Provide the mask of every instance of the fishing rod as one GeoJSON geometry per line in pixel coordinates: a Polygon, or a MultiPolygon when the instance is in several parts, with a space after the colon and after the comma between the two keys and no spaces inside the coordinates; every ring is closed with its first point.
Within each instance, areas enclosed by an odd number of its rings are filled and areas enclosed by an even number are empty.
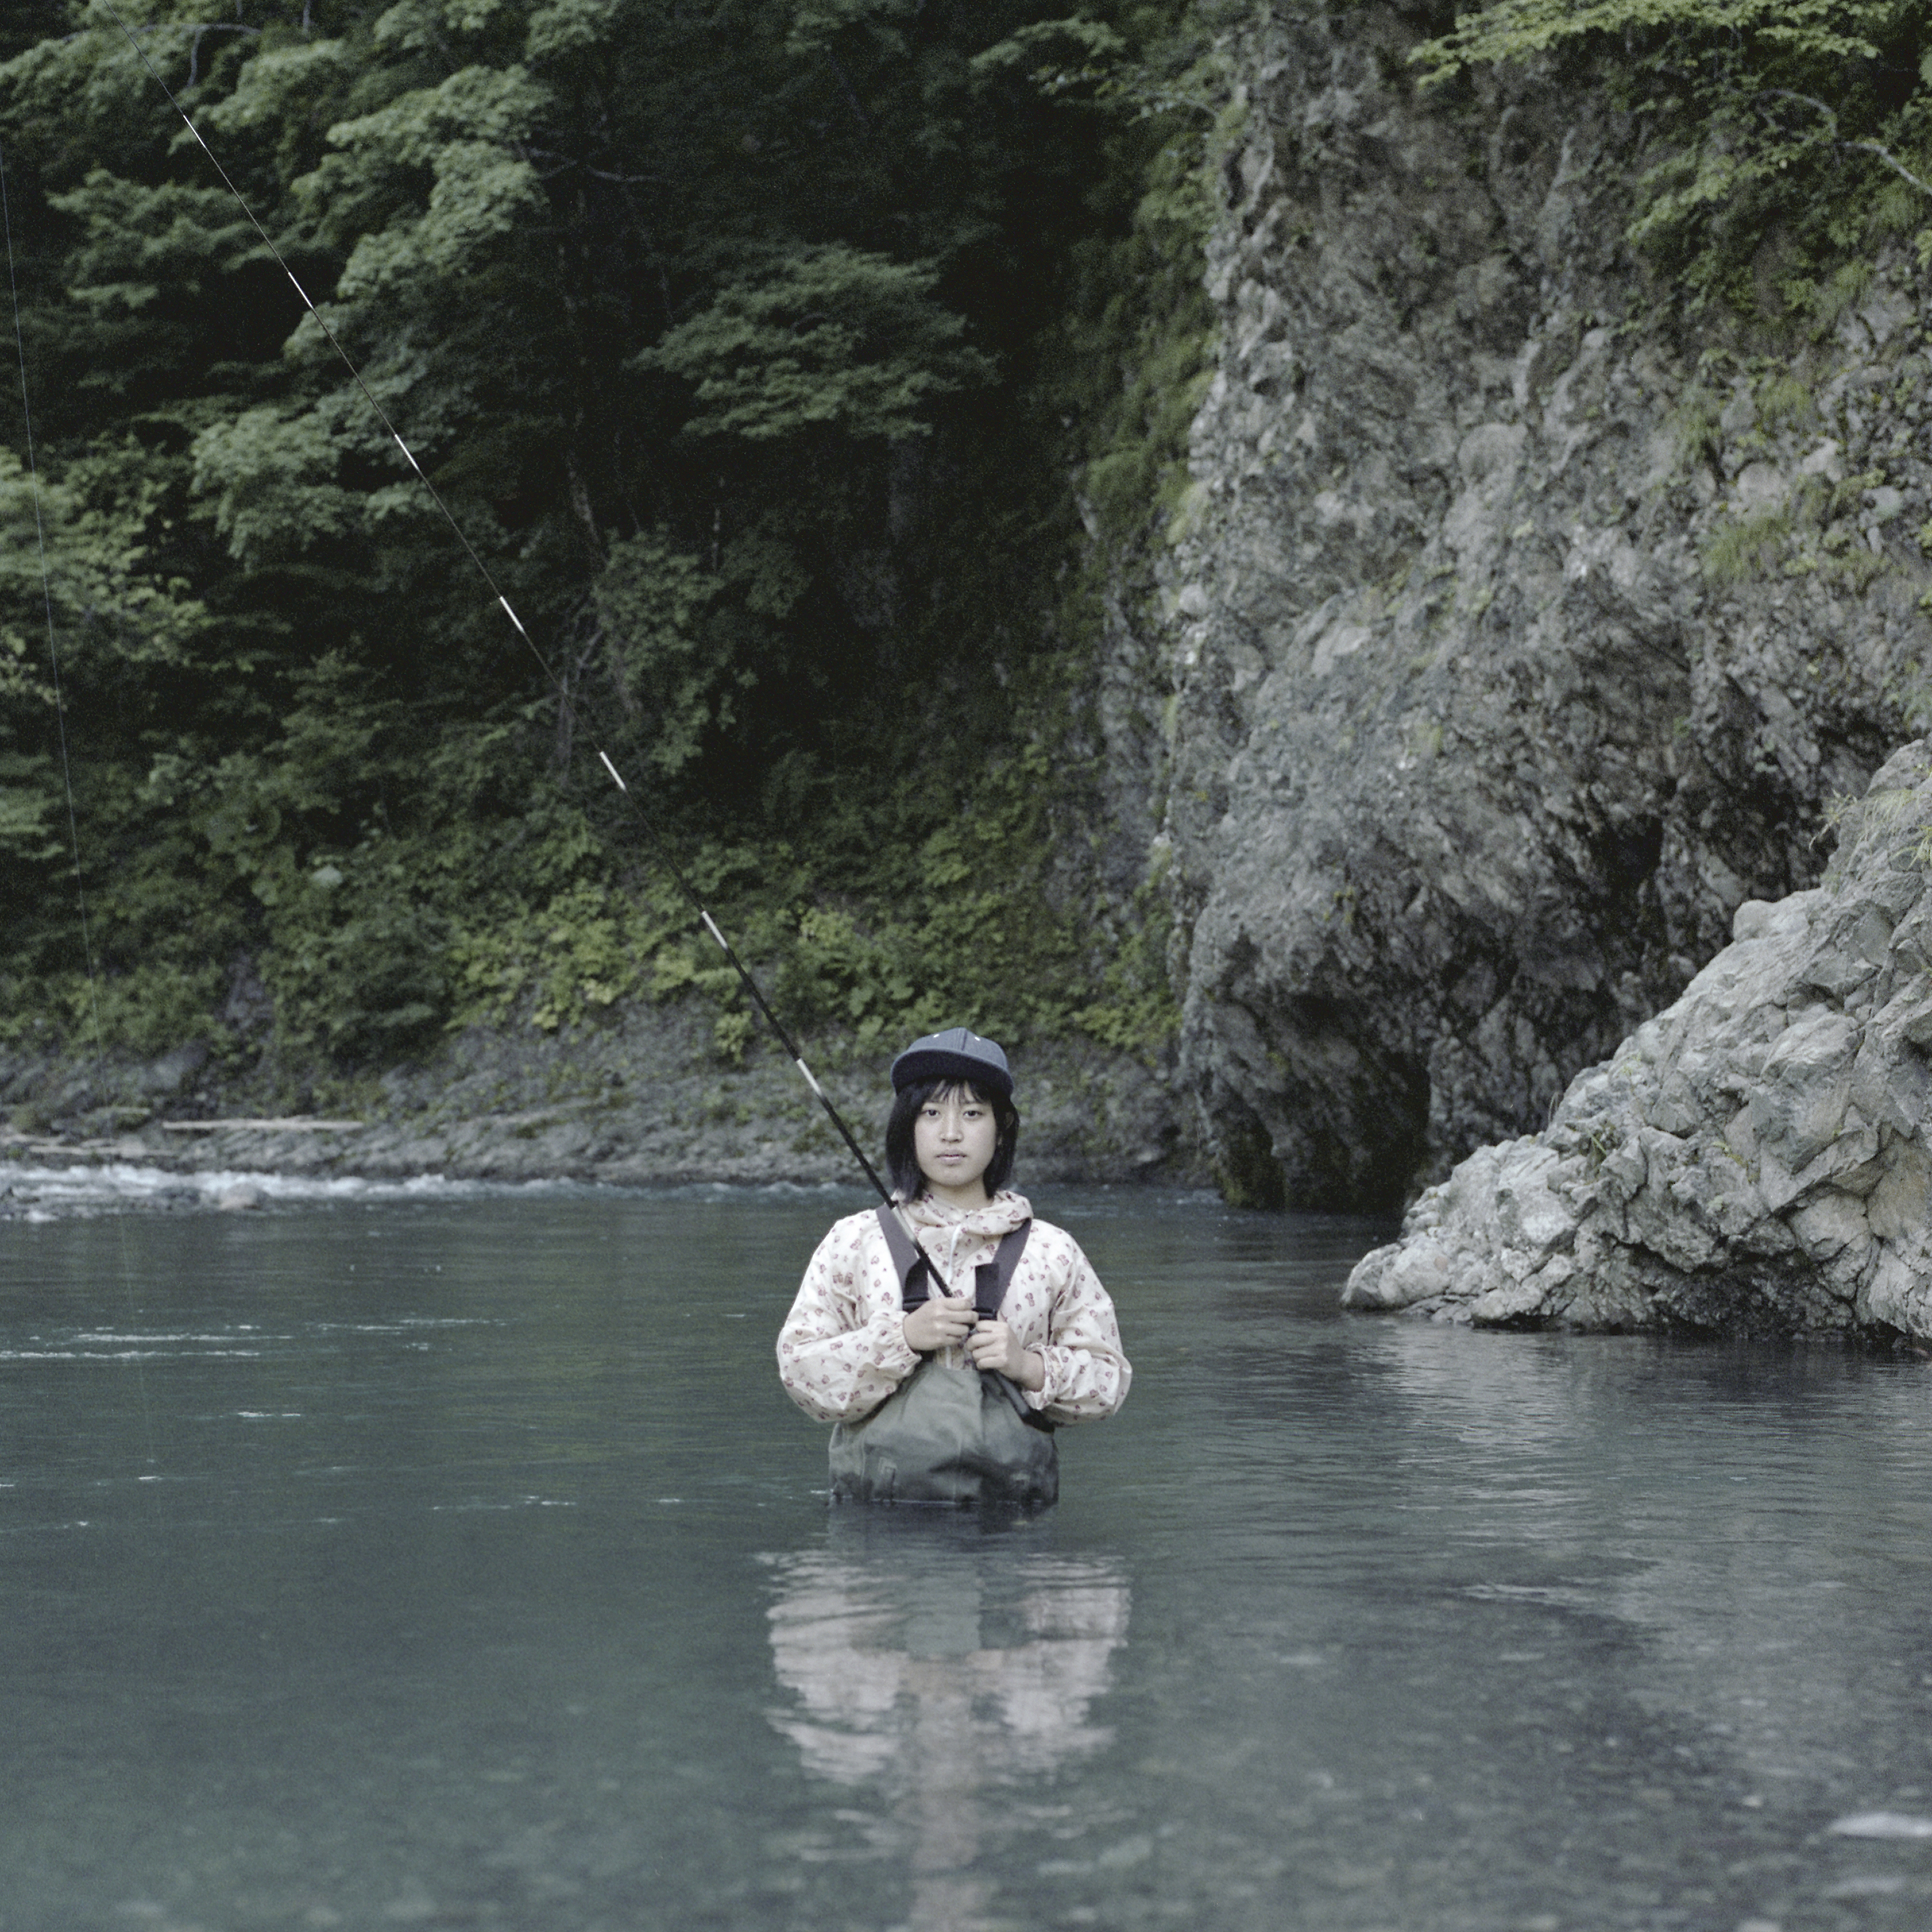
{"type": "MultiPolygon", "coordinates": [[[[111,0],[98,0],[178,116],[288,280],[382,427],[391,437],[550,686],[574,733],[579,716],[567,686],[530,634],[490,569],[274,241],[111,0]]],[[[746,994],[773,1032],[883,1202],[896,1207],[889,1190],[757,982],[674,858],[644,806],[592,731],[584,734],[632,814],[647,845],[719,947],[746,994]]]]}

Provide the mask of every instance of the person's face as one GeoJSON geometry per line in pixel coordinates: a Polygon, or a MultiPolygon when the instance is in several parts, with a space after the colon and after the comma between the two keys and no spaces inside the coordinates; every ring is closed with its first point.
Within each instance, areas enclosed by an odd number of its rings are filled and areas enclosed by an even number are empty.
{"type": "Polygon", "coordinates": [[[987,1198],[982,1178],[992,1160],[997,1143],[997,1123],[993,1108],[968,1085],[939,1090],[925,1102],[914,1124],[914,1153],[920,1170],[935,1196],[955,1202],[980,1202],[987,1198]]]}

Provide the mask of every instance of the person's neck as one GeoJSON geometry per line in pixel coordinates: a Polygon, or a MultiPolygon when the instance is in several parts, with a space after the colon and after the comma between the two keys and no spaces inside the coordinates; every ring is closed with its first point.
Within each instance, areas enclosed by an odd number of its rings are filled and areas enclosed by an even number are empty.
{"type": "Polygon", "coordinates": [[[976,1180],[968,1186],[952,1186],[928,1180],[925,1191],[928,1196],[961,1212],[968,1212],[989,1204],[991,1198],[982,1181],[976,1180]]]}

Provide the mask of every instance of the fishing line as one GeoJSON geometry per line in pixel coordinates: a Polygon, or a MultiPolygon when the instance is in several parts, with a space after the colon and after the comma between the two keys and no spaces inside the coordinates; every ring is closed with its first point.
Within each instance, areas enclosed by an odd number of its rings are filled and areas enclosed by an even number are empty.
{"type": "MultiPolygon", "coordinates": [[[[395,444],[541,670],[574,732],[579,716],[568,689],[530,634],[490,571],[269,234],[111,0],[98,0],[169,101],[296,293],[379,422],[395,444]]],[[[751,974],[669,850],[650,818],[592,730],[584,734],[632,813],[647,844],[720,948],[745,991],[773,1032],[882,1200],[891,1203],[891,1194],[751,974]]]]}
{"type": "MultiPolygon", "coordinates": [[[[104,1043],[65,722],[64,696],[30,406],[26,360],[13,242],[3,143],[0,145],[0,232],[4,233],[20,388],[30,499],[34,514],[58,752],[69,828],[83,955],[86,970],[97,1084],[106,1090],[104,1043]]],[[[136,1372],[149,1464],[156,1461],[152,1412],[139,1346],[130,1349],[136,1372]]],[[[138,1325],[124,1216],[116,1216],[116,1222],[130,1334],[138,1325]]]]}

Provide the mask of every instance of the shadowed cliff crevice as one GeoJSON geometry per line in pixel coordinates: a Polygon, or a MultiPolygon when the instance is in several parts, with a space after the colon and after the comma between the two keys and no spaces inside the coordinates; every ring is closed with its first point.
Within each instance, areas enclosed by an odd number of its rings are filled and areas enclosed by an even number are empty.
{"type": "Polygon", "coordinates": [[[1762,1334],[1840,1330],[1878,1338],[1932,1336],[1932,1156],[1926,1132],[1932,1078],[1932,932],[1925,894],[1932,856],[1932,747],[1922,740],[1898,752],[1841,822],[1840,845],[1822,885],[1774,904],[1748,901],[1736,914],[1734,938],[1672,1005],[1573,1082],[1544,1132],[1480,1149],[1417,1201],[1396,1242],[1371,1252],[1352,1274],[1346,1303],[1493,1325],[1762,1334]]]}

